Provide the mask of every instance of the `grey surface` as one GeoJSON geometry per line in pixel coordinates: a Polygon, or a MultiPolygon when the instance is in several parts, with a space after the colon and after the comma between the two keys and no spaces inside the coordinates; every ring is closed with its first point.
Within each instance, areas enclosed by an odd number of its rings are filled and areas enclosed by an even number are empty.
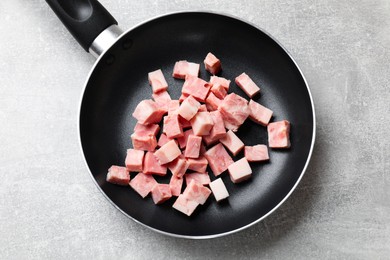
{"type": "Polygon", "coordinates": [[[275,36],[291,53],[302,69],[311,87],[317,114],[317,140],[311,163],[301,183],[292,195],[277,211],[264,221],[247,230],[227,237],[204,241],[185,240],[167,237],[151,231],[128,219],[113,207],[101,194],[91,180],[79,146],[77,126],[79,103],[85,79],[95,59],[81,49],[49,9],[44,1],[2,0],[0,4],[0,169],[2,178],[0,184],[0,259],[34,258],[39,259],[95,258],[99,259],[120,258],[140,259],[173,258],[205,258],[324,259],[390,259],[390,179],[389,175],[390,159],[389,133],[390,111],[390,2],[386,0],[378,1],[311,1],[275,1],[271,0],[255,1],[244,0],[231,2],[219,0],[197,1],[155,1],[101,0],[125,29],[154,16],[173,11],[186,10],[214,10],[236,15],[257,24],[275,36]]]}

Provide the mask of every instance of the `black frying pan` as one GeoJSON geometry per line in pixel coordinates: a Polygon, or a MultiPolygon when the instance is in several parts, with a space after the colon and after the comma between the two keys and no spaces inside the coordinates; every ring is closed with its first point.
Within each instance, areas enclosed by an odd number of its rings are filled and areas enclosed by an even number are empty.
{"type": "MultiPolygon", "coordinates": [[[[269,35],[256,27],[233,17],[214,13],[196,12],[174,13],[152,19],[133,28],[114,40],[108,38],[108,44],[115,43],[105,51],[104,40],[105,34],[115,35],[115,31],[100,33],[110,26],[117,23],[100,4],[91,0],[80,1],[56,0],[46,0],[83,47],[97,56],[102,51],[89,76],[81,103],[79,125],[81,143],[84,156],[93,178],[104,195],[121,211],[132,219],[156,231],[170,235],[189,238],[207,238],[220,236],[239,231],[262,220],[284,202],[300,181],[309,162],[315,138],[315,114],[310,91],[300,70],[287,51],[269,35]],[[262,86],[261,95],[254,99],[274,111],[273,121],[288,119],[291,123],[291,148],[287,150],[270,150],[270,163],[252,163],[253,176],[250,180],[239,184],[233,184],[225,172],[222,177],[230,194],[228,201],[218,204],[211,198],[190,217],[172,209],[174,198],[159,206],[154,205],[150,197],[143,199],[130,188],[115,186],[105,181],[107,170],[112,164],[123,165],[127,149],[131,146],[130,135],[137,121],[131,115],[140,100],[151,98],[151,89],[147,80],[147,72],[161,68],[169,84],[169,93],[173,98],[178,99],[183,81],[171,78],[174,61],[186,59],[193,62],[201,63],[209,50],[222,60],[223,68],[221,76],[232,79],[244,71],[262,86]],[[97,44],[95,38],[100,34],[99,40],[104,46],[92,46],[97,44]]],[[[247,145],[267,144],[267,129],[248,120],[240,128],[237,134],[247,145]]],[[[234,84],[234,79],[230,90],[244,97],[248,97],[234,84]]],[[[209,75],[202,66],[200,77],[208,81],[209,75]]],[[[158,178],[158,182],[168,182],[167,178],[158,178]]],[[[242,157],[242,152],[235,159],[242,157]]]]}

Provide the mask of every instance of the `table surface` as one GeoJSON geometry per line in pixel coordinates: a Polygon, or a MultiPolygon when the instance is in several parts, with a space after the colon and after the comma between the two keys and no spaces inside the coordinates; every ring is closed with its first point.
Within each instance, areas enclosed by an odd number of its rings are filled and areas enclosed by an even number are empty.
{"type": "Polygon", "coordinates": [[[268,218],[250,228],[235,234],[217,239],[196,241],[163,236],[133,222],[113,207],[104,197],[91,180],[79,145],[77,125],[79,104],[84,82],[95,59],[77,44],[43,1],[3,0],[0,4],[0,124],[0,166],[2,179],[0,186],[0,259],[51,259],[128,258],[133,259],[182,258],[323,259],[388,259],[390,252],[390,139],[389,135],[390,109],[390,4],[389,0],[335,1],[300,0],[286,1],[273,0],[207,1],[101,0],[102,4],[115,16],[122,28],[129,28],[144,20],[169,12],[185,10],[210,10],[235,15],[260,26],[277,38],[290,52],[302,69],[311,88],[317,115],[317,138],[311,162],[303,179],[290,198],[268,218]]]}

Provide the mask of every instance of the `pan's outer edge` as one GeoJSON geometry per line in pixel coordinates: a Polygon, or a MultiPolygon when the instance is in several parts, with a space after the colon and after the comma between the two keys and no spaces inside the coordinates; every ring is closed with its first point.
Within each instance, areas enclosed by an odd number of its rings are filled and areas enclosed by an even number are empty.
{"type": "Polygon", "coordinates": [[[243,22],[255,28],[264,33],[279,45],[287,54],[291,60],[292,60],[299,71],[305,83],[310,99],[313,115],[313,134],[309,154],[300,176],[290,191],[275,207],[262,217],[251,223],[240,228],[226,232],[217,234],[202,236],[198,236],[180,235],[159,230],[151,227],[137,220],[130,216],[120,208],[103,192],[89,168],[82,148],[80,122],[82,102],[88,82],[95,68],[99,63],[104,55],[110,48],[108,49],[100,55],[91,69],[85,82],[79,104],[79,118],[78,122],[79,140],[79,145],[83,155],[85,164],[93,181],[99,190],[108,201],[123,214],[139,224],[161,234],[179,238],[194,239],[208,239],[220,237],[236,233],[252,226],[263,220],[270,215],[286,201],[297,187],[308,167],[314,147],[316,135],[316,120],[314,103],[310,89],[306,79],[300,67],[286,48],[276,39],[269,33],[267,31],[252,23],[236,16],[227,13],[207,11],[195,11],[190,11],[173,12],[154,17],[138,24],[127,30],[121,35],[117,39],[114,44],[128,33],[136,28],[156,19],[171,15],[191,13],[201,13],[210,14],[229,17],[243,22]]]}

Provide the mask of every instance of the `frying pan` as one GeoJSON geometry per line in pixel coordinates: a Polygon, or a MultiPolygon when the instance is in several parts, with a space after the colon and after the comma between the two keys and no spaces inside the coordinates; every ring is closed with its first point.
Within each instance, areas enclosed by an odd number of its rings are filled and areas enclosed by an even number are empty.
{"type": "MultiPolygon", "coordinates": [[[[276,40],[259,28],[232,16],[206,12],[186,12],[167,14],[142,23],[123,33],[112,16],[97,1],[91,0],[70,1],[66,0],[45,0],[85,50],[98,58],[87,79],[80,107],[79,126],[81,147],[92,177],[103,194],[113,205],[127,216],[139,223],[163,234],[186,238],[211,238],[229,234],[242,230],[259,222],[269,215],[287,199],[302,178],[312,153],[315,137],[315,112],[309,88],[303,75],[294,60],[276,40]],[[217,204],[212,197],[189,217],[171,208],[174,198],[161,205],[155,206],[150,197],[143,199],[130,188],[113,185],[105,181],[107,170],[112,164],[123,165],[127,149],[131,147],[130,135],[137,121],[131,115],[138,103],[144,99],[150,99],[152,92],[147,80],[147,72],[161,68],[169,85],[169,92],[172,98],[178,99],[183,81],[171,78],[175,61],[184,59],[201,64],[208,51],[214,53],[222,62],[223,70],[220,76],[233,79],[244,71],[261,87],[261,94],[255,100],[274,111],[273,121],[288,119],[291,123],[291,148],[284,150],[270,149],[270,161],[266,163],[257,163],[251,164],[253,175],[251,179],[239,184],[233,184],[226,172],[221,176],[230,194],[228,200],[217,204]]],[[[246,145],[267,144],[267,129],[248,120],[240,128],[237,135],[246,145]]],[[[230,91],[248,97],[232,82],[230,91]]],[[[208,81],[210,75],[201,67],[200,77],[208,81]]],[[[158,182],[167,183],[169,178],[156,178],[158,182]]],[[[242,152],[232,159],[236,160],[242,157],[242,152]]],[[[132,179],[136,173],[131,173],[132,179]]]]}

